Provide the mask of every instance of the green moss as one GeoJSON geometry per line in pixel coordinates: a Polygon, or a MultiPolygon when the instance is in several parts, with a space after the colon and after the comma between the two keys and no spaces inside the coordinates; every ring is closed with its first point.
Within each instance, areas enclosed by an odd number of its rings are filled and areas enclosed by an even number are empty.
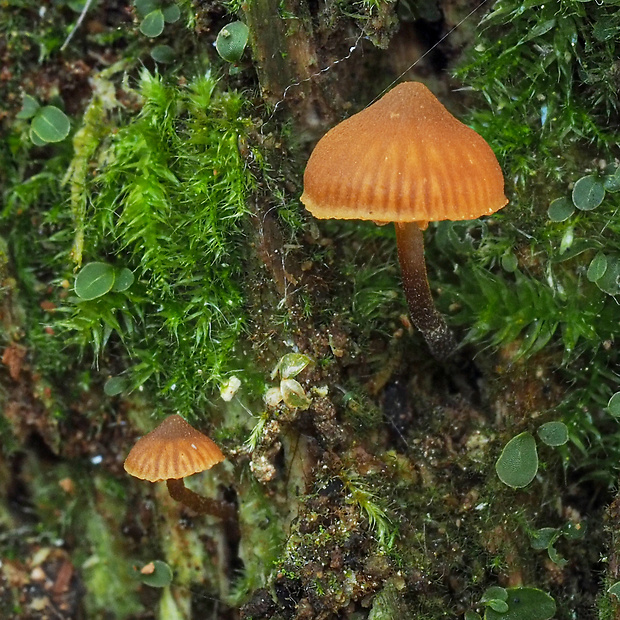
{"type": "MultiPolygon", "coordinates": [[[[80,191],[80,184],[73,183],[72,200],[79,214],[85,199],[90,205],[83,233],[85,255],[91,260],[104,260],[132,270],[137,280],[127,292],[106,295],[93,301],[71,300],[71,316],[61,324],[74,341],[83,347],[93,342],[95,355],[100,355],[111,337],[121,340],[134,364],[131,375],[134,388],[152,379],[160,394],[185,414],[205,403],[207,393],[235,363],[233,350],[244,326],[243,312],[244,298],[239,281],[243,268],[243,221],[248,215],[246,200],[253,182],[236,145],[249,126],[242,114],[243,99],[237,93],[217,93],[215,77],[198,78],[184,88],[166,84],[161,77],[143,71],[140,83],[143,110],[106,142],[99,174],[80,191]]],[[[78,151],[73,176],[82,168],[83,155],[78,151]]],[[[78,235],[82,228],[83,214],[78,217],[78,235]]]]}
{"type": "Polygon", "coordinates": [[[477,44],[470,52],[470,59],[458,73],[485,96],[491,110],[476,112],[476,124],[491,141],[520,189],[530,183],[533,176],[540,173],[552,180],[561,181],[568,169],[574,166],[572,149],[575,142],[581,141],[603,149],[615,143],[617,139],[607,125],[611,113],[618,110],[617,89],[613,86],[618,34],[620,30],[615,6],[606,4],[533,0],[527,3],[506,0],[497,3],[483,22],[484,31],[477,44]],[[558,155],[564,160],[560,166],[540,164],[546,162],[551,163],[558,155]]]}
{"type": "Polygon", "coordinates": [[[383,505],[384,501],[378,494],[373,492],[365,482],[354,472],[344,472],[340,477],[346,491],[346,503],[357,506],[363,516],[367,519],[369,527],[375,536],[380,546],[389,549],[393,545],[398,533],[396,525],[392,523],[383,505]]]}
{"type": "Polygon", "coordinates": [[[267,586],[271,574],[281,554],[285,539],[285,532],[281,525],[280,519],[275,506],[255,479],[249,478],[245,482],[239,510],[241,533],[239,556],[243,563],[243,572],[234,583],[229,598],[229,602],[234,605],[238,605],[256,590],[267,586]]]}
{"type": "Polygon", "coordinates": [[[75,466],[65,463],[51,468],[33,453],[28,453],[26,465],[34,507],[38,518],[37,539],[41,542],[57,545],[59,541],[71,549],[73,561],[85,583],[85,605],[90,615],[96,617],[105,612],[113,613],[116,618],[124,618],[141,610],[142,606],[138,598],[139,581],[132,576],[131,560],[128,556],[130,547],[119,533],[126,515],[127,507],[124,489],[118,481],[105,474],[92,471],[84,472],[84,464],[75,466]]]}

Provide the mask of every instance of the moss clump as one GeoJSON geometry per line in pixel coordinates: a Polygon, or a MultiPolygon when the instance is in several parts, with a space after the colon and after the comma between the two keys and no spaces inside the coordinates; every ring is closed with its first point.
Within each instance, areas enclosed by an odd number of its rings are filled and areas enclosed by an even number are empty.
{"type": "Polygon", "coordinates": [[[616,133],[609,122],[618,110],[617,42],[620,31],[616,7],[606,4],[553,1],[527,6],[513,0],[505,0],[495,4],[493,10],[483,21],[484,32],[470,54],[470,60],[459,70],[459,74],[484,95],[489,105],[489,110],[476,112],[476,121],[492,141],[494,146],[521,188],[531,183],[532,176],[541,173],[549,179],[561,181],[576,162],[572,157],[566,157],[576,143],[593,144],[599,149],[605,149],[617,141],[616,133]],[[551,164],[557,156],[563,157],[562,165],[551,164]]]}
{"type": "Polygon", "coordinates": [[[93,179],[84,185],[84,195],[71,196],[78,209],[87,199],[86,225],[80,216],[76,223],[83,240],[85,260],[103,260],[132,271],[137,281],[126,291],[107,294],[93,300],[70,299],[70,315],[61,325],[81,347],[94,343],[94,353],[99,356],[113,334],[123,342],[131,360],[131,383],[134,388],[152,379],[160,396],[165,396],[174,408],[186,414],[206,404],[206,393],[235,363],[234,346],[244,327],[244,296],[238,279],[243,270],[243,220],[248,214],[246,200],[253,180],[238,149],[238,142],[250,125],[242,115],[243,98],[234,92],[216,93],[216,79],[210,76],[197,78],[184,87],[168,85],[160,76],[142,72],[138,93],[143,102],[141,112],[107,140],[99,151],[101,159],[93,179]]]}

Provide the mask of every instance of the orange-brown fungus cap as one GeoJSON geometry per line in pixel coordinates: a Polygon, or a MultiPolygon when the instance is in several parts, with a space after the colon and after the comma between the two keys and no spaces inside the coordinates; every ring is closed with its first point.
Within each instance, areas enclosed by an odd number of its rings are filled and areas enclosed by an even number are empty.
{"type": "Polygon", "coordinates": [[[171,479],[179,479],[210,468],[225,459],[221,451],[211,439],[195,429],[180,416],[175,414],[168,417],[156,428],[138,440],[125,460],[124,468],[132,476],[153,482],[171,479]]]}
{"type": "Polygon", "coordinates": [[[422,83],[408,82],[397,86],[375,103],[331,129],[317,144],[308,162],[304,177],[304,192],[300,200],[316,218],[356,219],[400,222],[472,219],[495,212],[507,203],[502,172],[492,150],[482,137],[452,116],[430,91],[422,83]]]}

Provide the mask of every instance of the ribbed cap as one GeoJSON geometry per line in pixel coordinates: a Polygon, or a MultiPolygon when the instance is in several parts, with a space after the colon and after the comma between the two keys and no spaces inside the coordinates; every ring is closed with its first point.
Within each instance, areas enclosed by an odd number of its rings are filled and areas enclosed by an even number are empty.
{"type": "Polygon", "coordinates": [[[184,478],[198,472],[206,470],[225,459],[221,451],[211,439],[195,429],[179,415],[174,414],[168,417],[156,428],[138,440],[125,460],[124,467],[129,474],[138,478],[154,482],[163,480],[184,478]]]}
{"type": "Polygon", "coordinates": [[[425,85],[409,81],[396,86],[378,101],[330,130],[317,144],[308,162],[304,176],[304,192],[300,200],[316,218],[373,220],[379,222],[400,222],[474,219],[497,211],[507,203],[502,172],[493,151],[481,136],[451,115],[425,85]]]}

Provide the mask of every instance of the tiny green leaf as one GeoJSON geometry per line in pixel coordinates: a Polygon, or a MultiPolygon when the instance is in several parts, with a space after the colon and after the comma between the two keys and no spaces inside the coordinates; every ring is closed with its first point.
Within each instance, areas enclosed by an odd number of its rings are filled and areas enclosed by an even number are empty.
{"type": "Polygon", "coordinates": [[[127,290],[133,284],[134,280],[134,276],[132,271],[127,268],[123,268],[116,271],[114,284],[112,290],[115,292],[121,292],[127,290]]]}
{"type": "Polygon", "coordinates": [[[492,586],[487,588],[481,598],[481,602],[485,603],[491,600],[497,600],[506,601],[508,597],[507,589],[499,586],[492,586]]]}
{"type": "Polygon", "coordinates": [[[620,419],[620,392],[616,392],[616,393],[612,395],[608,403],[607,407],[611,415],[616,419],[620,419]]]}
{"type": "Polygon", "coordinates": [[[76,13],[81,13],[84,9],[85,3],[86,5],[86,0],[68,0],[67,5],[70,9],[76,13]]]}
{"type": "Polygon", "coordinates": [[[607,592],[611,594],[620,600],[620,581],[613,583],[608,589],[607,592]]]}
{"type": "Polygon", "coordinates": [[[478,613],[471,611],[467,611],[464,616],[464,620],[482,620],[482,617],[478,613]]]}
{"type": "Polygon", "coordinates": [[[32,118],[40,107],[40,106],[36,99],[28,94],[24,94],[22,108],[15,118],[22,119],[27,119],[32,118]]]}
{"type": "Polygon", "coordinates": [[[550,545],[547,550],[548,551],[548,555],[552,562],[562,568],[567,564],[567,560],[559,554],[553,545],[550,545]]]}
{"type": "Polygon", "coordinates": [[[620,166],[615,169],[614,172],[605,176],[603,180],[603,183],[605,190],[612,193],[620,191],[620,166]]]}
{"type": "Polygon", "coordinates": [[[294,378],[312,362],[311,358],[303,354],[290,353],[284,355],[280,360],[276,368],[272,374],[272,380],[278,373],[279,372],[282,379],[294,378]]]}
{"type": "Polygon", "coordinates": [[[120,376],[111,377],[105,382],[104,387],[104,393],[108,396],[115,396],[121,393],[125,390],[127,386],[127,382],[125,378],[120,376]]]}
{"type": "Polygon", "coordinates": [[[146,37],[154,38],[160,35],[163,31],[165,22],[163,12],[159,8],[147,14],[140,25],[140,30],[146,37]]]}
{"type": "Polygon", "coordinates": [[[525,432],[512,438],[505,446],[496,464],[496,471],[498,476],[503,483],[514,488],[521,488],[527,486],[534,478],[538,469],[538,459],[535,440],[531,433],[525,432]]]}
{"type": "Polygon", "coordinates": [[[147,585],[160,588],[168,586],[172,581],[172,571],[168,564],[160,560],[156,560],[151,563],[146,565],[140,572],[140,579],[147,585]],[[145,572],[146,569],[150,572],[145,572]]]}
{"type": "Polygon", "coordinates": [[[59,142],[66,138],[70,131],[70,122],[67,116],[58,108],[54,106],[46,106],[38,110],[32,121],[31,130],[39,139],[45,143],[50,143],[59,142]]]}
{"type": "Polygon", "coordinates": [[[493,610],[502,614],[508,611],[509,608],[507,603],[503,601],[495,599],[491,599],[493,600],[488,601],[487,605],[493,610]]]}
{"type": "Polygon", "coordinates": [[[604,276],[605,272],[607,268],[607,258],[602,252],[598,252],[591,261],[587,271],[587,277],[590,282],[595,282],[604,276]]]}
{"type": "Polygon", "coordinates": [[[138,14],[142,17],[144,17],[155,10],[160,7],[161,2],[157,0],[135,0],[134,5],[138,14]]]}
{"type": "Polygon", "coordinates": [[[311,403],[311,399],[306,394],[302,386],[295,379],[283,379],[280,383],[280,388],[283,400],[286,405],[291,408],[297,408],[303,410],[307,410],[311,403]]]}
{"type": "Polygon", "coordinates": [[[85,265],[79,272],[76,277],[75,284],[75,292],[80,299],[85,300],[91,300],[102,296],[108,292],[113,288],[115,279],[115,270],[111,265],[101,262],[92,262],[85,265]]]}
{"type": "Polygon", "coordinates": [[[568,427],[563,422],[557,421],[551,421],[540,426],[538,430],[538,434],[541,440],[547,445],[555,447],[563,445],[567,443],[569,438],[568,431],[568,427]]]}
{"type": "Polygon", "coordinates": [[[598,288],[610,295],[616,295],[620,294],[620,259],[613,257],[607,257],[607,264],[606,269],[603,275],[594,282],[598,288]]]}
{"type": "Polygon", "coordinates": [[[562,255],[569,250],[573,243],[574,239],[574,226],[569,226],[566,230],[561,240],[559,250],[560,255],[562,255]]]}
{"type": "Polygon", "coordinates": [[[572,194],[573,203],[579,210],[591,210],[599,206],[602,202],[605,196],[605,189],[601,181],[593,175],[588,175],[581,178],[575,183],[572,194]]]}
{"type": "Polygon", "coordinates": [[[163,9],[162,11],[164,19],[166,23],[175,23],[179,19],[181,14],[180,9],[175,3],[163,9]]]}
{"type": "Polygon", "coordinates": [[[156,62],[164,64],[169,63],[173,61],[175,56],[173,49],[167,45],[159,45],[154,47],[151,51],[151,56],[156,62]]]}
{"type": "Polygon", "coordinates": [[[513,273],[517,269],[518,265],[518,260],[515,254],[510,251],[502,256],[501,261],[502,268],[509,273],[513,273]]]}
{"type": "Polygon", "coordinates": [[[546,549],[554,543],[560,535],[560,530],[556,528],[547,527],[535,531],[530,534],[530,542],[533,549],[539,550],[546,549]]]}
{"type": "Polygon", "coordinates": [[[565,197],[561,197],[552,201],[548,209],[548,216],[551,221],[560,222],[567,220],[575,211],[574,205],[565,197]]]}
{"type": "Polygon", "coordinates": [[[488,608],[485,615],[485,620],[550,620],[555,615],[556,609],[556,605],[553,598],[541,590],[534,588],[521,587],[519,588],[507,588],[508,597],[506,602],[508,606],[508,611],[503,614],[492,609],[488,608]]]}
{"type": "Polygon", "coordinates": [[[37,136],[37,135],[33,130],[32,126],[31,126],[29,131],[29,135],[31,140],[35,146],[46,146],[48,143],[37,136]]]}
{"type": "Polygon", "coordinates": [[[568,522],[562,529],[562,533],[567,539],[574,540],[578,540],[583,538],[586,532],[586,528],[584,524],[580,522],[568,522]]]}
{"type": "Polygon", "coordinates": [[[249,35],[249,27],[240,21],[229,23],[220,31],[216,39],[216,49],[219,55],[227,62],[235,63],[240,60],[246,47],[249,35]]]}

